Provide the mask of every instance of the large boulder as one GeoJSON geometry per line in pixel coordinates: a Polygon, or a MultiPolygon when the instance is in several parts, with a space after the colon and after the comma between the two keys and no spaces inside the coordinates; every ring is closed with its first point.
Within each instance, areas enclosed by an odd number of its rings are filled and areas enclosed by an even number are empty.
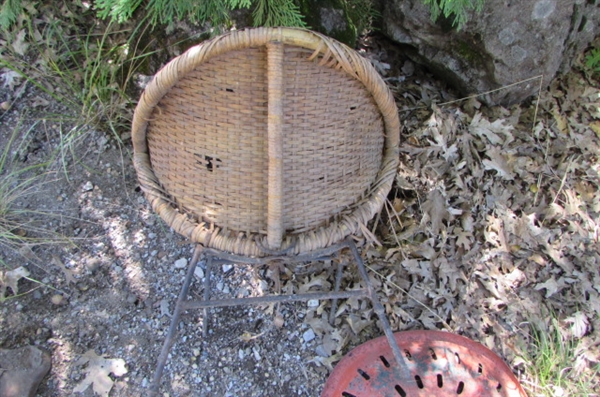
{"type": "Polygon", "coordinates": [[[541,82],[533,77],[543,75],[544,86],[556,75],[569,70],[573,62],[600,31],[600,0],[486,0],[481,13],[472,12],[469,22],[459,31],[452,27],[452,21],[442,19],[432,22],[428,6],[421,0],[383,0],[382,5],[382,32],[393,40],[406,46],[409,55],[455,87],[464,95],[487,92],[503,87],[509,87],[483,96],[483,100],[489,104],[510,104],[520,102],[537,92],[541,82]]]}

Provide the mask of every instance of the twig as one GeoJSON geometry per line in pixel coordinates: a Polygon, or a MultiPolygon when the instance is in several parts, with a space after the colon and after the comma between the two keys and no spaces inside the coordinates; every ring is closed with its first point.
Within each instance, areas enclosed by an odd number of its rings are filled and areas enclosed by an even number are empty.
{"type": "Polygon", "coordinates": [[[568,175],[570,171],[570,169],[574,161],[580,157],[578,156],[575,158],[572,157],[567,166],[564,174],[561,180],[561,182],[556,194],[552,202],[554,204],[559,196],[563,189],[568,175]]]}
{"type": "Polygon", "coordinates": [[[532,133],[534,132],[535,126],[536,125],[538,112],[541,95],[542,86],[543,80],[543,75],[544,74],[540,75],[540,83],[538,91],[538,95],[535,108],[534,113],[532,128],[532,133]]]}
{"type": "MultiPolygon", "coordinates": [[[[471,95],[461,98],[454,100],[436,104],[436,106],[442,106],[456,103],[486,95],[490,94],[519,85],[523,83],[537,79],[540,79],[540,93],[541,89],[543,80],[543,74],[535,76],[517,82],[488,91],[471,95]]],[[[419,106],[410,108],[406,109],[399,109],[400,112],[405,112],[414,110],[423,109],[429,108],[429,106],[419,106]]],[[[535,114],[537,115],[537,105],[535,114]]],[[[539,101],[539,95],[538,98],[539,101]]]]}

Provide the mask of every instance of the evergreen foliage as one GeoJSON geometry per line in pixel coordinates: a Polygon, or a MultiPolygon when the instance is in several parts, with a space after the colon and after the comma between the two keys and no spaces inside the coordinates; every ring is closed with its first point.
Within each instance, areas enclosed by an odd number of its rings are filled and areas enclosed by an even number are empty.
{"type": "Polygon", "coordinates": [[[301,16],[298,6],[294,3],[294,0],[256,0],[256,7],[253,13],[254,25],[257,26],[294,26],[305,27],[302,14],[301,16]]]}
{"type": "Polygon", "coordinates": [[[586,67],[597,73],[600,73],[600,46],[599,48],[595,48],[590,51],[586,57],[585,62],[586,67]]]}
{"type": "MultiPolygon", "coordinates": [[[[145,8],[149,15],[152,24],[168,24],[177,20],[189,20],[193,22],[201,22],[210,21],[214,27],[229,24],[229,13],[236,9],[254,7],[253,17],[255,26],[305,26],[302,15],[293,0],[149,0],[145,8]]],[[[102,18],[109,18],[122,22],[131,18],[133,12],[142,5],[143,0],[97,0],[95,4],[98,14],[102,18]]]]}
{"type": "Polygon", "coordinates": [[[4,0],[2,5],[0,8],[0,28],[6,29],[16,21],[18,16],[22,10],[21,0],[4,0]]]}
{"type": "Polygon", "coordinates": [[[453,25],[458,30],[462,29],[469,19],[469,15],[470,11],[475,10],[480,13],[486,0],[423,0],[426,5],[430,6],[432,20],[436,21],[442,14],[446,18],[453,18],[453,25]]]}
{"type": "MultiPolygon", "coordinates": [[[[146,12],[152,24],[169,24],[178,20],[189,20],[193,22],[201,22],[210,21],[213,26],[227,25],[230,21],[229,15],[232,10],[253,7],[254,26],[295,26],[306,27],[304,19],[295,0],[95,0],[94,6],[100,18],[123,22],[132,18],[134,12],[142,7],[146,12]]],[[[421,0],[431,8],[432,19],[436,20],[442,15],[447,18],[453,18],[453,25],[461,29],[468,20],[470,11],[474,10],[481,11],[485,0],[421,0]]],[[[15,22],[22,9],[22,0],[4,0],[0,9],[0,27],[5,29],[15,22]]],[[[350,10],[355,10],[363,14],[365,20],[370,20],[373,12],[372,0],[346,0],[350,10]]]]}

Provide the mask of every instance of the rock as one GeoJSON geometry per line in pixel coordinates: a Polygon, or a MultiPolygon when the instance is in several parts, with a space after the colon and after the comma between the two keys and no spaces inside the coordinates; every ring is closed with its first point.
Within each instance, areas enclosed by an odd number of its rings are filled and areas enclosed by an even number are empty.
{"type": "Polygon", "coordinates": [[[314,332],[310,327],[308,330],[303,333],[303,339],[305,343],[307,343],[315,339],[316,336],[314,332]]]}
{"type": "Polygon", "coordinates": [[[352,47],[356,44],[357,38],[367,26],[370,16],[368,10],[365,11],[371,4],[369,0],[360,0],[355,2],[351,8],[347,0],[299,0],[300,10],[304,17],[305,22],[312,30],[317,31],[344,43],[352,47]]]}
{"type": "Polygon", "coordinates": [[[91,181],[87,181],[81,188],[82,192],[88,192],[93,190],[94,186],[91,181]]]}
{"type": "Polygon", "coordinates": [[[201,280],[203,280],[205,275],[203,269],[199,266],[197,266],[194,271],[194,273],[195,277],[201,280]]]}
{"type": "Polygon", "coordinates": [[[595,1],[571,0],[514,0],[486,1],[480,14],[473,11],[470,20],[460,32],[452,27],[452,20],[440,18],[436,23],[432,22],[428,6],[421,0],[390,0],[383,3],[381,31],[397,43],[406,45],[407,53],[413,60],[426,66],[435,74],[456,88],[464,95],[486,92],[522,81],[524,82],[484,96],[480,99],[491,105],[499,104],[506,105],[520,102],[539,91],[540,80],[534,77],[544,75],[543,86],[547,86],[557,73],[566,73],[572,64],[599,32],[600,8],[595,1]]]}
{"type": "Polygon", "coordinates": [[[32,346],[27,346],[15,349],[0,349],[0,397],[35,397],[38,386],[49,371],[51,367],[51,355],[32,346]]]}
{"type": "Polygon", "coordinates": [[[186,258],[181,258],[177,260],[176,260],[174,264],[175,268],[178,269],[182,269],[187,267],[188,262],[186,258]]]}
{"type": "Polygon", "coordinates": [[[59,294],[56,294],[52,296],[51,299],[52,304],[57,305],[57,306],[62,304],[64,300],[64,298],[63,296],[59,294]]]}
{"type": "Polygon", "coordinates": [[[311,299],[307,301],[307,306],[310,308],[315,308],[319,306],[319,300],[317,299],[311,299]]]}
{"type": "Polygon", "coordinates": [[[222,269],[223,273],[227,273],[233,269],[233,265],[229,264],[224,264],[223,266],[222,264],[222,269]]]}

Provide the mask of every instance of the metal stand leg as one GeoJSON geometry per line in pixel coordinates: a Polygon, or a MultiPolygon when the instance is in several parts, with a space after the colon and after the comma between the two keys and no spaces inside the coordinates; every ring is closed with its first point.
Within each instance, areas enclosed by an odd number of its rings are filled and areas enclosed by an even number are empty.
{"type": "Polygon", "coordinates": [[[367,296],[370,300],[376,313],[381,321],[381,325],[383,329],[391,348],[399,369],[407,371],[409,370],[405,362],[404,357],[397,344],[392,330],[386,315],[385,313],[385,309],[377,297],[376,292],[369,279],[365,266],[353,240],[347,237],[346,242],[347,246],[351,251],[357,264],[359,272],[367,287],[367,296]]]}
{"type": "MultiPolygon", "coordinates": [[[[343,274],[343,270],[345,265],[344,261],[340,260],[337,266],[335,282],[334,289],[335,292],[338,292],[340,287],[343,274]]],[[[335,314],[337,310],[338,299],[333,297],[332,301],[329,322],[332,326],[334,324],[335,314]]]]}
{"type": "Polygon", "coordinates": [[[197,245],[194,252],[191,263],[190,263],[185,280],[179,295],[177,301],[172,317],[168,333],[163,345],[161,352],[158,359],[157,365],[150,389],[150,396],[153,397],[158,394],[160,382],[169,353],[172,346],[183,307],[183,303],[186,299],[193,276],[196,267],[203,249],[202,245],[197,245]]]}
{"type": "Polygon", "coordinates": [[[306,301],[313,299],[332,299],[332,307],[330,317],[330,323],[334,319],[338,299],[361,298],[368,298],[371,302],[375,312],[378,316],[393,353],[395,359],[398,364],[397,370],[408,371],[403,355],[397,344],[385,313],[385,309],[379,300],[375,290],[370,281],[364,264],[354,242],[351,238],[347,238],[344,243],[329,247],[321,251],[295,257],[276,256],[264,259],[246,258],[209,249],[205,249],[201,246],[197,245],[173,313],[168,333],[159,356],[149,395],[154,397],[158,394],[160,382],[169,353],[174,341],[182,311],[190,309],[203,309],[204,314],[203,335],[207,337],[208,325],[208,308],[285,302],[306,301]],[[361,277],[365,285],[364,289],[339,292],[345,262],[340,261],[337,266],[334,292],[326,292],[308,293],[288,295],[269,295],[258,297],[230,299],[218,299],[210,300],[210,280],[213,266],[217,263],[245,263],[257,265],[264,264],[269,260],[282,259],[294,259],[299,262],[326,258],[345,248],[349,248],[356,262],[361,277]],[[198,261],[202,252],[207,254],[206,272],[205,276],[203,300],[186,300],[198,261]]]}
{"type": "MultiPolygon", "coordinates": [[[[209,255],[206,262],[206,270],[204,282],[204,295],[203,297],[204,301],[208,301],[210,297],[210,283],[213,265],[213,256],[209,255]]],[[[208,336],[209,318],[209,313],[208,308],[204,308],[203,311],[204,316],[203,319],[203,327],[202,331],[205,338],[208,336]]]]}

